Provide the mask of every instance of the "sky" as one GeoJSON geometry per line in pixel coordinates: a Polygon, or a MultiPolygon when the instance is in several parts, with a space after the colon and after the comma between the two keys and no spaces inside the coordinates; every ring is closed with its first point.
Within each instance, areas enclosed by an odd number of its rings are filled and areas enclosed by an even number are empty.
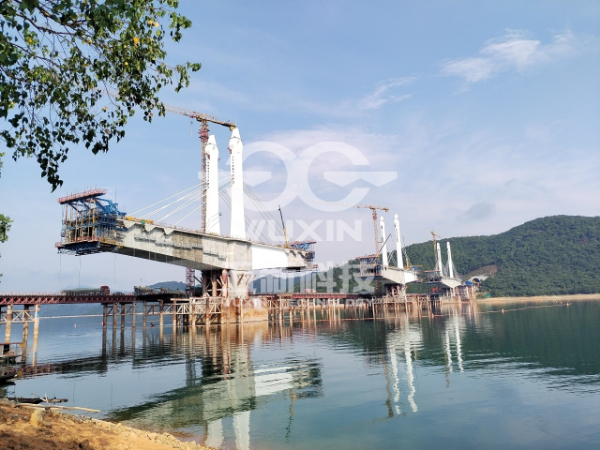
{"type": "MultiPolygon", "coordinates": [[[[405,244],[429,240],[431,230],[444,237],[497,234],[539,217],[562,214],[596,216],[600,215],[600,6],[597,1],[545,2],[529,1],[457,2],[335,2],[181,2],[180,11],[194,22],[179,44],[169,44],[167,63],[200,62],[203,68],[193,75],[190,87],[177,94],[166,88],[163,102],[236,122],[244,143],[246,180],[276,220],[280,203],[291,239],[317,238],[317,260],[321,265],[334,264],[375,251],[371,210],[348,206],[353,204],[385,206],[386,233],[393,231],[393,214],[398,214],[405,244]]],[[[0,291],[55,291],[73,285],[110,285],[114,289],[131,290],[133,285],[185,279],[184,268],[110,254],[77,257],[57,254],[54,243],[60,240],[61,212],[57,197],[93,187],[105,188],[122,210],[131,213],[199,183],[200,157],[198,125],[185,116],[170,114],[149,124],[137,117],[128,124],[126,138],[105,154],[95,156],[85,149],[73,148],[61,170],[64,186],[52,193],[34,160],[6,158],[0,181],[0,211],[14,219],[8,242],[0,245],[0,291]]],[[[228,171],[228,129],[212,126],[221,152],[219,166],[224,179],[228,171]]],[[[200,228],[200,210],[184,218],[197,204],[164,220],[193,228],[200,228]]],[[[247,217],[258,222],[263,216],[248,198],[247,217]]],[[[228,234],[228,208],[222,200],[222,232],[228,234]]],[[[267,240],[282,238],[274,225],[267,240]]]]}

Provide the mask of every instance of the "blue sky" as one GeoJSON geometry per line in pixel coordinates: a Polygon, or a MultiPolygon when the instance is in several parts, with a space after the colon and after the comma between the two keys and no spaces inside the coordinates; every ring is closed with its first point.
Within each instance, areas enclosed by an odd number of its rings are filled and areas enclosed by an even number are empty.
{"type": "MultiPolygon", "coordinates": [[[[597,216],[600,205],[600,2],[557,2],[309,2],[182,2],[181,11],[194,21],[180,45],[170,45],[169,64],[189,60],[203,63],[188,89],[177,94],[165,90],[164,102],[237,122],[246,148],[263,149],[270,145],[283,145],[297,155],[316,145],[331,149],[312,160],[307,172],[311,191],[322,201],[340,201],[355,187],[367,191],[360,203],[390,206],[386,227],[391,230],[393,213],[399,214],[406,243],[427,241],[431,228],[444,237],[498,233],[537,217],[559,214],[597,216]],[[347,186],[338,185],[345,172],[395,172],[393,181],[347,178],[347,186]],[[352,145],[368,160],[368,166],[355,166],[338,151],[352,145]],[[327,171],[338,172],[336,185],[327,171]]],[[[125,140],[103,156],[75,148],[63,168],[64,188],[52,194],[33,160],[13,161],[7,157],[0,182],[0,211],[15,219],[8,243],[1,244],[0,273],[4,273],[0,291],[55,290],[70,284],[109,285],[128,290],[134,284],[184,278],[184,269],[106,254],[79,258],[56,255],[54,244],[60,237],[59,196],[91,187],[106,187],[124,211],[132,212],[197,183],[200,160],[197,126],[184,117],[172,114],[148,124],[137,118],[130,123],[125,140]]],[[[318,262],[337,262],[373,251],[370,211],[352,208],[332,213],[297,197],[283,207],[294,239],[303,231],[297,220],[314,225],[319,238],[326,239],[326,221],[360,222],[362,239],[317,244],[318,262]]],[[[271,180],[255,186],[255,192],[265,201],[276,199],[288,178],[283,162],[262,151],[245,160],[246,172],[271,172],[271,180]]],[[[227,171],[227,129],[214,129],[221,152],[220,170],[227,171]]],[[[196,213],[181,223],[196,228],[200,219],[196,213]]],[[[223,230],[228,230],[227,210],[223,203],[223,230]]]]}

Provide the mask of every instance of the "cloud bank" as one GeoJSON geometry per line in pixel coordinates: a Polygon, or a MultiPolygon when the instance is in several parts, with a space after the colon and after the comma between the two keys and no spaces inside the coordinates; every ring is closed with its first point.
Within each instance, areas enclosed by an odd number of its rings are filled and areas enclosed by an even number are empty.
{"type": "Polygon", "coordinates": [[[522,72],[558,59],[575,55],[581,49],[582,43],[572,32],[568,31],[554,35],[552,43],[544,44],[539,40],[533,39],[528,31],[516,30],[507,30],[503,37],[487,41],[484,46],[476,56],[446,61],[442,66],[441,74],[445,76],[453,76],[462,78],[467,85],[489,79],[503,72],[514,70],[522,72]]]}

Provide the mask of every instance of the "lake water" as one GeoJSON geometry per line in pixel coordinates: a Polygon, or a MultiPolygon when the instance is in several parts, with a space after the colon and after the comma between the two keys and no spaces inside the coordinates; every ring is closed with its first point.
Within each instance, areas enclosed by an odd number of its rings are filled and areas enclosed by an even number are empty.
{"type": "MultiPolygon", "coordinates": [[[[102,410],[99,417],[157,431],[167,431],[183,438],[226,449],[362,449],[366,448],[455,449],[587,449],[600,447],[600,302],[524,303],[505,305],[466,305],[447,307],[435,317],[401,314],[391,317],[362,320],[342,310],[332,315],[317,311],[316,317],[282,323],[261,323],[225,327],[197,328],[195,335],[165,327],[162,339],[157,327],[142,329],[139,317],[137,331],[109,328],[104,346],[100,318],[41,320],[37,365],[37,375],[27,368],[15,385],[0,389],[20,396],[43,395],[69,399],[69,404],[102,410]]],[[[14,325],[13,339],[21,333],[21,326],[14,325]]],[[[28,366],[32,361],[30,340],[28,366]]]]}

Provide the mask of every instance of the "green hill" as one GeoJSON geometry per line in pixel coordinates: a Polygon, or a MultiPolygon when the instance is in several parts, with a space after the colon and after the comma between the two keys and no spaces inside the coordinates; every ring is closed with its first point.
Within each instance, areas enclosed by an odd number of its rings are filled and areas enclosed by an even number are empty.
{"type": "MultiPolygon", "coordinates": [[[[600,293],[600,217],[562,216],[552,216],[534,220],[497,235],[450,238],[456,272],[466,279],[476,275],[485,274],[492,275],[482,283],[482,290],[488,292],[493,296],[520,296],[600,293]]],[[[293,291],[300,292],[300,278],[305,278],[304,287],[315,287],[307,278],[312,277],[317,283],[317,292],[325,292],[329,288],[336,292],[355,292],[356,282],[353,277],[345,283],[342,279],[345,265],[351,263],[350,273],[356,273],[357,261],[352,261],[341,266],[334,267],[332,275],[301,272],[295,275],[293,281],[293,291]]],[[[411,265],[419,265],[423,271],[433,269],[434,261],[432,240],[424,243],[410,245],[406,249],[411,265]]],[[[277,275],[255,279],[250,289],[257,293],[279,291],[278,286],[285,286],[277,275]]],[[[184,283],[178,282],[156,283],[150,287],[161,287],[186,289],[184,283]]],[[[409,292],[427,292],[426,284],[409,284],[409,292]]],[[[445,242],[449,239],[443,239],[442,244],[442,258],[445,264],[447,259],[445,242]]],[[[390,254],[390,261],[395,261],[395,251],[390,254]]]]}
{"type": "MultiPolygon", "coordinates": [[[[493,296],[521,296],[596,293],[600,292],[600,217],[564,216],[551,216],[531,221],[496,235],[451,238],[453,261],[459,274],[472,276],[481,272],[496,273],[482,283],[482,290],[488,291],[493,296]]],[[[406,249],[411,265],[421,265],[424,270],[432,269],[434,262],[432,241],[410,245],[406,249]]],[[[446,262],[446,240],[442,240],[442,260],[446,262]]],[[[420,290],[418,285],[412,289],[420,290]]]]}
{"type": "Polygon", "coordinates": [[[179,290],[184,291],[186,290],[186,285],[184,282],[178,281],[165,281],[163,282],[159,282],[148,286],[149,288],[156,289],[164,288],[171,291],[179,290]]]}

